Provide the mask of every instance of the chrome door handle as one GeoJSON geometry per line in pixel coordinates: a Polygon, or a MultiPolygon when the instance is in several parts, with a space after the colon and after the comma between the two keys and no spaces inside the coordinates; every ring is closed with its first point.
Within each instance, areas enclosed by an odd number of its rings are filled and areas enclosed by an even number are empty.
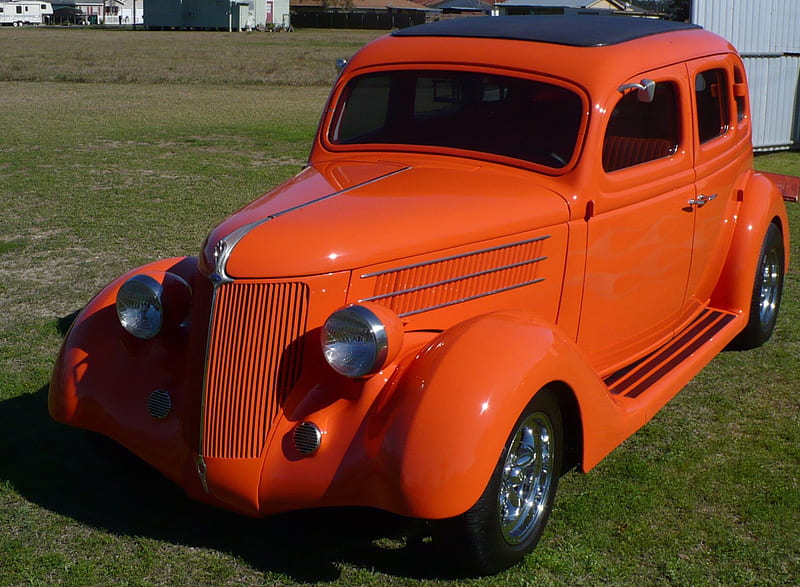
{"type": "Polygon", "coordinates": [[[713,194],[709,195],[699,194],[696,199],[691,199],[687,202],[691,206],[697,205],[695,206],[701,207],[713,200],[717,198],[717,194],[713,194]]]}

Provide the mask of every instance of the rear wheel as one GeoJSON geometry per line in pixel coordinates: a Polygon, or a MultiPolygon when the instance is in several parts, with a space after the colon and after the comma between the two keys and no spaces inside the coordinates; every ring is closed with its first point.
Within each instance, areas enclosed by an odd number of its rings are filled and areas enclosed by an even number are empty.
{"type": "Polygon", "coordinates": [[[449,529],[453,534],[450,541],[457,544],[457,553],[469,572],[477,574],[490,574],[498,572],[519,561],[536,546],[547,522],[554,499],[560,474],[563,451],[563,438],[561,414],[557,400],[552,392],[546,389],[537,394],[519,417],[509,437],[486,489],[474,506],[461,516],[453,520],[449,529]]]}
{"type": "Polygon", "coordinates": [[[778,314],[782,295],[785,265],[785,260],[783,240],[780,230],[775,224],[770,224],[766,232],[762,246],[752,292],[748,322],[745,328],[731,344],[731,348],[742,350],[751,349],[760,346],[770,338],[774,329],[778,314]]]}

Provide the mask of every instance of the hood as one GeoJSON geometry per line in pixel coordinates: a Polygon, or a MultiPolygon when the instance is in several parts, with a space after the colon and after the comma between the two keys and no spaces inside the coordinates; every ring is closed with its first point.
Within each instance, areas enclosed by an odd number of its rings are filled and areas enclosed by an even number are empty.
{"type": "Polygon", "coordinates": [[[568,218],[567,203],[559,195],[537,184],[537,174],[530,171],[486,164],[441,161],[437,164],[415,162],[411,164],[395,162],[338,162],[312,166],[234,214],[212,231],[204,247],[203,258],[206,267],[230,278],[272,278],[295,277],[349,270],[566,222],[568,218]]]}

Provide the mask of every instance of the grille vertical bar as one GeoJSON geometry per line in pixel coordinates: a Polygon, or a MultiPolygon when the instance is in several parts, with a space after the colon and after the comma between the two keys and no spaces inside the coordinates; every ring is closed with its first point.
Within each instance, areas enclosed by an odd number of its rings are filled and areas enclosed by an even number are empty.
{"type": "Polygon", "coordinates": [[[204,403],[203,456],[222,458],[256,458],[263,448],[269,429],[289,391],[299,377],[302,364],[302,349],[299,341],[306,328],[308,301],[308,287],[302,283],[242,283],[234,282],[217,288],[209,342],[204,403]]]}

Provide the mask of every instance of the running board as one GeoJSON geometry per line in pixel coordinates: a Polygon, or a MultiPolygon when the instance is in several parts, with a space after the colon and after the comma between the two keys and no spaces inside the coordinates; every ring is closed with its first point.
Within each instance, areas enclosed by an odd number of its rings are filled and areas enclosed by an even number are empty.
{"type": "Polygon", "coordinates": [[[727,327],[737,316],[732,313],[709,308],[705,310],[690,324],[663,346],[631,365],[625,367],[605,378],[604,382],[613,396],[637,398],[692,359],[696,353],[708,344],[720,342],[714,338],[727,327]]]}

